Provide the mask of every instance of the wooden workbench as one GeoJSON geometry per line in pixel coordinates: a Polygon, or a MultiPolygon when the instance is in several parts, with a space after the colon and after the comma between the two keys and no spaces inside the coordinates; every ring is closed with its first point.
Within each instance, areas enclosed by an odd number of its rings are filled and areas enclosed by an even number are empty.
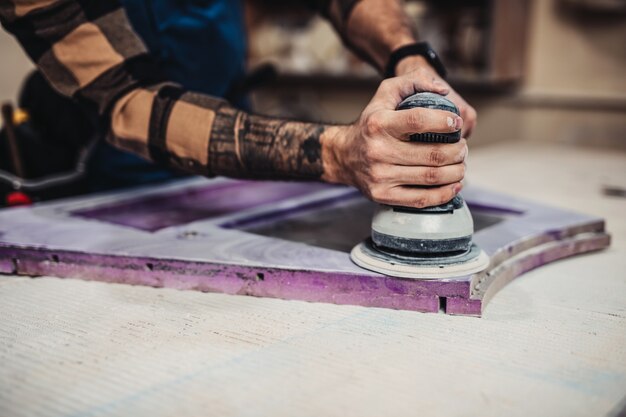
{"type": "Polygon", "coordinates": [[[626,373],[626,199],[602,195],[602,185],[626,186],[626,154],[622,151],[528,145],[500,145],[475,151],[470,156],[469,181],[482,187],[607,218],[613,244],[608,250],[542,267],[511,283],[492,301],[481,319],[380,309],[233,296],[49,278],[0,277],[0,416],[200,415],[369,416],[394,415],[462,416],[471,415],[569,416],[610,415],[626,405],[626,373]]]}

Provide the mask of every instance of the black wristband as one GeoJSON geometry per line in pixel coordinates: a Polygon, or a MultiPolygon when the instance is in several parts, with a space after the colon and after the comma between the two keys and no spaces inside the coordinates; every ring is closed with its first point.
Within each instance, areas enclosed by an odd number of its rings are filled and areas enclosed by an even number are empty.
{"type": "Polygon", "coordinates": [[[423,56],[428,62],[442,78],[445,78],[447,73],[445,68],[438,55],[427,42],[420,42],[412,44],[406,45],[399,48],[392,52],[385,70],[384,77],[389,78],[394,77],[397,64],[405,57],[417,55],[423,56]]]}

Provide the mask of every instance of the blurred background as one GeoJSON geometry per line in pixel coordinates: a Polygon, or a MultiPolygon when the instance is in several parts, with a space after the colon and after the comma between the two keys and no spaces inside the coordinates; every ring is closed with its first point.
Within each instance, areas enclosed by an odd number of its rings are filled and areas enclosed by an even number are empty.
{"type": "MultiPolygon", "coordinates": [[[[418,0],[406,2],[405,6],[421,39],[429,41],[440,54],[450,73],[449,82],[478,110],[478,127],[470,141],[475,148],[505,141],[530,141],[573,144],[626,150],[626,0],[418,0]]],[[[382,79],[373,69],[350,54],[327,22],[305,9],[298,9],[287,1],[248,0],[245,4],[249,43],[249,70],[257,73],[257,86],[250,95],[254,110],[260,113],[307,120],[346,123],[356,119],[382,79]]],[[[16,102],[22,82],[32,66],[14,39],[5,32],[0,30],[0,101],[16,102]]]]}
{"type": "MultiPolygon", "coordinates": [[[[608,146],[626,150],[626,0],[423,0],[406,2],[406,7],[413,19],[421,39],[428,40],[440,54],[449,71],[451,84],[478,110],[478,128],[472,138],[473,145],[478,146],[500,141],[551,141],[608,146]]],[[[253,96],[256,109],[261,112],[323,121],[348,122],[356,119],[381,80],[373,70],[346,51],[328,23],[307,13],[277,14],[258,7],[249,12],[250,42],[250,63],[252,67],[271,61],[279,70],[280,75],[274,83],[259,90],[253,96]]]]}

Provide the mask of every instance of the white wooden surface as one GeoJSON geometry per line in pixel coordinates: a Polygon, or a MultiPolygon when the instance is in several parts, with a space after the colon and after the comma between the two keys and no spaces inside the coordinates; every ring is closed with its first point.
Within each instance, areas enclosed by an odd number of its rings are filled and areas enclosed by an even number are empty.
{"type": "Polygon", "coordinates": [[[500,191],[606,217],[615,242],[608,251],[552,264],[523,276],[499,293],[488,307],[482,319],[388,310],[187,292],[48,278],[0,277],[0,416],[103,416],[110,415],[155,416],[209,415],[230,416],[371,416],[394,415],[453,416],[576,416],[609,415],[617,410],[626,390],[626,199],[601,196],[602,184],[626,186],[626,154],[609,151],[518,145],[508,145],[476,150],[470,157],[470,181],[500,191]]]}

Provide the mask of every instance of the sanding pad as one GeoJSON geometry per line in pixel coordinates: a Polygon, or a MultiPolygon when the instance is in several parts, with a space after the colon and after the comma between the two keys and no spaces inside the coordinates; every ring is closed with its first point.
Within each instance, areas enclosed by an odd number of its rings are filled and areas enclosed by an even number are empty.
{"type": "Polygon", "coordinates": [[[408,256],[394,253],[382,252],[375,248],[370,238],[355,246],[351,252],[351,259],[360,267],[387,275],[396,277],[420,279],[435,279],[465,276],[485,270],[489,264],[489,256],[473,243],[468,251],[457,255],[443,257],[427,256],[421,257],[412,255],[408,256]]]}

